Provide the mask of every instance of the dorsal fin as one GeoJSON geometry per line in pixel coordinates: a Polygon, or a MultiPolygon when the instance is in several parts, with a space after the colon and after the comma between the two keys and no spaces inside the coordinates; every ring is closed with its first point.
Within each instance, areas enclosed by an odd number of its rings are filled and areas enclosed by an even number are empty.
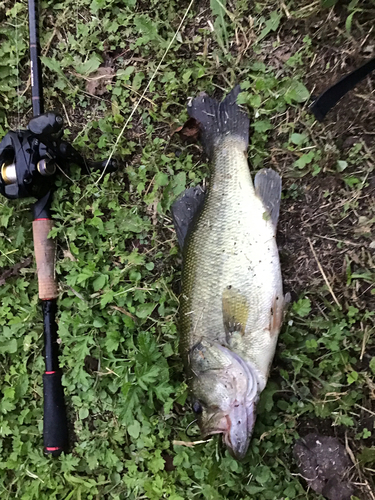
{"type": "Polygon", "coordinates": [[[270,217],[276,230],[280,207],[282,183],[281,178],[277,172],[272,169],[261,169],[256,175],[254,181],[255,190],[257,195],[262,201],[270,217]]]}

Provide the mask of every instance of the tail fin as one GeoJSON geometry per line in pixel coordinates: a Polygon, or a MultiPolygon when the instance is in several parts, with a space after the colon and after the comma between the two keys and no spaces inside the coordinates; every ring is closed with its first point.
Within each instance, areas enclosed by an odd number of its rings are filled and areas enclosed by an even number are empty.
{"type": "Polygon", "coordinates": [[[244,151],[246,151],[249,140],[249,132],[250,120],[248,116],[236,103],[237,98],[241,90],[238,84],[226,97],[221,103],[203,93],[194,98],[188,106],[188,115],[199,122],[200,126],[202,144],[208,157],[212,156],[213,150],[216,143],[222,138],[229,135],[237,136],[244,144],[244,151]]]}

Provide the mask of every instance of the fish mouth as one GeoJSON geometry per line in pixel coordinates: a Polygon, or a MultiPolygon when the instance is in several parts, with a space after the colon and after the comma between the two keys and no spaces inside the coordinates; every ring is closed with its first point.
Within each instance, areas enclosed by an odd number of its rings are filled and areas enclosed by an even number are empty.
{"type": "Polygon", "coordinates": [[[257,399],[252,401],[240,402],[235,401],[232,408],[226,414],[222,413],[220,417],[216,414],[206,427],[206,429],[202,429],[202,433],[204,437],[215,434],[222,434],[223,443],[225,444],[231,456],[238,460],[242,460],[246,455],[248,449],[256,419],[256,405],[257,399]],[[212,420],[216,420],[215,425],[212,420]]]}
{"type": "Polygon", "coordinates": [[[240,354],[234,352],[221,344],[213,344],[212,348],[218,359],[212,358],[217,364],[212,363],[208,369],[204,366],[198,374],[194,373],[197,381],[201,376],[197,388],[202,396],[204,411],[198,418],[198,424],[204,437],[216,434],[222,434],[223,441],[231,455],[240,461],[244,457],[248,449],[256,418],[256,407],[262,387],[261,375],[252,363],[243,359],[240,354]],[[225,355],[220,358],[217,353],[221,353],[225,355]]]}
{"type": "Polygon", "coordinates": [[[238,354],[231,352],[232,356],[239,364],[243,370],[247,383],[247,387],[246,394],[239,400],[235,400],[232,404],[226,416],[227,425],[225,431],[223,431],[223,441],[231,455],[238,460],[242,460],[245,456],[248,449],[256,419],[256,407],[259,397],[259,379],[253,366],[245,361],[238,354]]]}
{"type": "Polygon", "coordinates": [[[220,345],[220,349],[230,352],[230,356],[236,361],[241,368],[241,372],[242,380],[246,380],[246,386],[241,395],[237,391],[237,396],[225,410],[224,408],[213,414],[211,419],[207,422],[204,434],[209,435],[222,433],[223,441],[231,455],[238,460],[242,460],[245,456],[248,450],[256,419],[256,406],[259,399],[260,389],[260,383],[257,372],[253,365],[243,360],[243,358],[237,354],[220,345]]]}
{"type": "Polygon", "coordinates": [[[256,419],[256,405],[254,400],[253,402],[244,404],[236,403],[226,417],[228,424],[227,430],[223,434],[223,441],[231,455],[237,460],[241,460],[246,456],[256,419]]]}

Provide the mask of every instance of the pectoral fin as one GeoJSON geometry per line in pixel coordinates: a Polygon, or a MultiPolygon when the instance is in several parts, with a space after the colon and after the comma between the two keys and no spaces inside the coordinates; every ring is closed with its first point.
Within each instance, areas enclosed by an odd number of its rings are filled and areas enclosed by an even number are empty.
{"type": "Polygon", "coordinates": [[[276,230],[276,228],[279,215],[281,196],[282,183],[281,178],[277,172],[271,169],[261,169],[256,175],[254,181],[255,190],[258,197],[261,199],[268,214],[271,219],[276,230]]]}
{"type": "Polygon", "coordinates": [[[171,208],[173,222],[181,251],[184,246],[185,239],[192,226],[194,221],[202,209],[206,193],[202,187],[198,185],[198,186],[187,189],[173,204],[171,208]]]}
{"type": "Polygon", "coordinates": [[[238,332],[244,335],[249,313],[249,305],[245,296],[241,294],[241,292],[231,286],[224,289],[222,296],[222,307],[224,328],[228,339],[235,333],[238,332]]]}

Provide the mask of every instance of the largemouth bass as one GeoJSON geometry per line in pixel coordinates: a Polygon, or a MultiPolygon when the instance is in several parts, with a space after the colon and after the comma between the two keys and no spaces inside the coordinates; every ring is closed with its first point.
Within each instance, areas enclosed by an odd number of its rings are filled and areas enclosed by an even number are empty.
{"type": "Polygon", "coordinates": [[[235,102],[240,91],[239,85],[220,103],[206,95],[201,95],[194,99],[188,107],[188,114],[200,123],[202,143],[212,165],[209,188],[206,194],[198,187],[189,189],[172,205],[172,213],[178,239],[183,252],[182,293],[180,299],[180,345],[199,426],[204,436],[222,433],[224,442],[233,456],[240,460],[246,454],[255,422],[257,401],[266,384],[283,318],[284,299],[278,252],[275,236],[281,196],[281,178],[272,169],[263,169],[255,177],[253,185],[247,160],[247,151],[249,136],[249,118],[235,102]]]}

